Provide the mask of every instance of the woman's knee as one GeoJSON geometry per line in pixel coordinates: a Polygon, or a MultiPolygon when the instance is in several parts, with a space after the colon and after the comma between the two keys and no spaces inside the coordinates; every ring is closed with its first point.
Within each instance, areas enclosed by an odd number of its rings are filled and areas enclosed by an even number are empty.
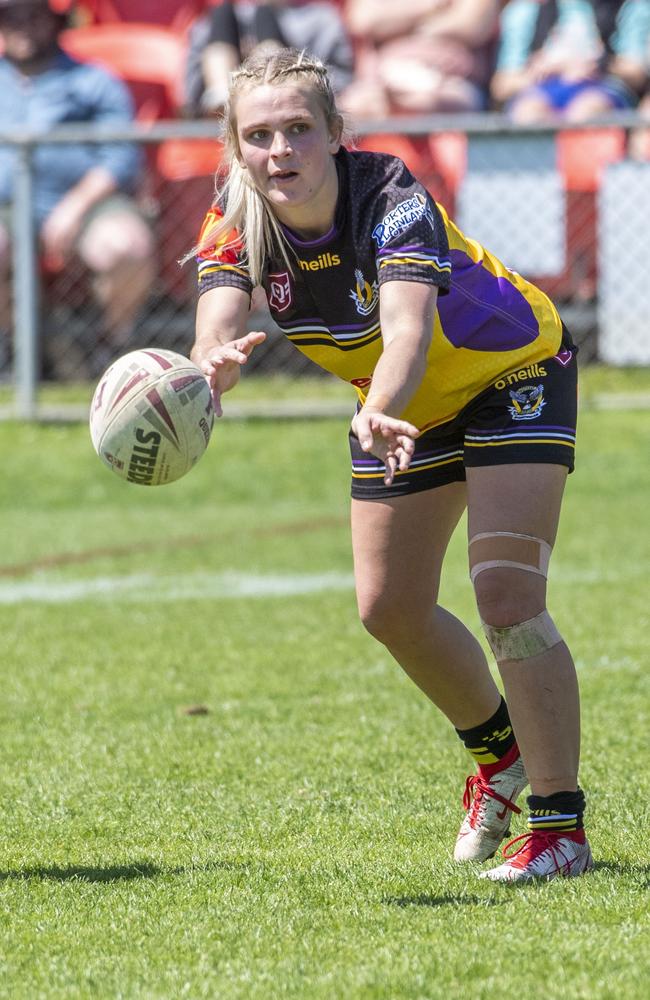
{"type": "Polygon", "coordinates": [[[422,619],[415,603],[402,601],[399,597],[386,594],[357,594],[357,600],[360,619],[365,629],[376,639],[388,647],[401,646],[412,637],[422,619]]]}
{"type": "Polygon", "coordinates": [[[544,610],[546,605],[546,581],[543,576],[525,571],[499,567],[484,570],[474,578],[474,587],[476,600],[480,616],[483,621],[497,627],[505,627],[529,620],[544,610]]]}

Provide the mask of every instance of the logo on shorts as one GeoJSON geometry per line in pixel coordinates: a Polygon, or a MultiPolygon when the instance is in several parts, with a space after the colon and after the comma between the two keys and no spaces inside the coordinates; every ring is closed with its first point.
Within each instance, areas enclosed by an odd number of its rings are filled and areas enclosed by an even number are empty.
{"type": "Polygon", "coordinates": [[[513,420],[533,420],[540,416],[542,410],[546,403],[543,396],[544,388],[542,384],[534,386],[525,386],[509,392],[512,404],[508,409],[513,420]]]}
{"type": "Polygon", "coordinates": [[[378,300],[378,285],[376,280],[371,284],[366,281],[361,270],[355,269],[355,276],[356,284],[355,288],[350,290],[349,294],[355,304],[356,309],[359,314],[363,316],[369,315],[374,309],[378,300]]]}
{"type": "Polygon", "coordinates": [[[270,293],[268,298],[269,306],[273,308],[278,312],[284,312],[291,304],[292,300],[290,274],[286,271],[278,273],[269,274],[270,289],[270,293]]]}
{"type": "Polygon", "coordinates": [[[527,367],[512,372],[498,379],[494,384],[495,388],[501,390],[514,383],[528,379],[532,379],[542,377],[547,375],[547,371],[541,364],[535,363],[527,367]]]}

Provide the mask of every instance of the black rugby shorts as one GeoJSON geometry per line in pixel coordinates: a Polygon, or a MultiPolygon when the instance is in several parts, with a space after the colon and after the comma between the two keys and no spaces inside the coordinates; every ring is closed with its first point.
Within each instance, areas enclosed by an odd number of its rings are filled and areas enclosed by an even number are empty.
{"type": "Polygon", "coordinates": [[[385,468],[380,460],[362,450],[354,433],[349,435],[352,464],[351,496],[358,499],[383,499],[415,493],[466,479],[465,469],[469,467],[534,463],[564,464],[572,473],[574,464],[577,411],[577,375],[576,348],[568,338],[556,357],[514,370],[498,380],[472,400],[454,419],[423,433],[415,442],[415,452],[408,470],[397,473],[391,486],[383,483],[385,468]]]}

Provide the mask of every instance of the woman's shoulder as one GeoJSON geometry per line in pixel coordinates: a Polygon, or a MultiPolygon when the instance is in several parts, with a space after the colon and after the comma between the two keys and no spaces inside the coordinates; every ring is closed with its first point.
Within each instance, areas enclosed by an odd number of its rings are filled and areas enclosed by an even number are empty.
{"type": "Polygon", "coordinates": [[[347,173],[351,193],[357,196],[364,195],[368,198],[376,198],[381,192],[400,191],[418,183],[403,161],[393,154],[355,149],[343,149],[341,153],[342,164],[347,173]]]}

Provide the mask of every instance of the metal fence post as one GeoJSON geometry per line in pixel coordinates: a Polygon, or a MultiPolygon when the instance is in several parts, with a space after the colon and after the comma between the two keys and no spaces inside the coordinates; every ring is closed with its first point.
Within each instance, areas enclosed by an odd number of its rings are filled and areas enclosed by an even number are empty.
{"type": "Polygon", "coordinates": [[[14,342],[16,401],[17,414],[21,419],[32,420],[37,417],[36,392],[38,373],[38,345],[39,285],[37,275],[37,261],[32,213],[32,145],[28,142],[16,145],[16,171],[14,179],[13,234],[14,312],[14,342]]]}

